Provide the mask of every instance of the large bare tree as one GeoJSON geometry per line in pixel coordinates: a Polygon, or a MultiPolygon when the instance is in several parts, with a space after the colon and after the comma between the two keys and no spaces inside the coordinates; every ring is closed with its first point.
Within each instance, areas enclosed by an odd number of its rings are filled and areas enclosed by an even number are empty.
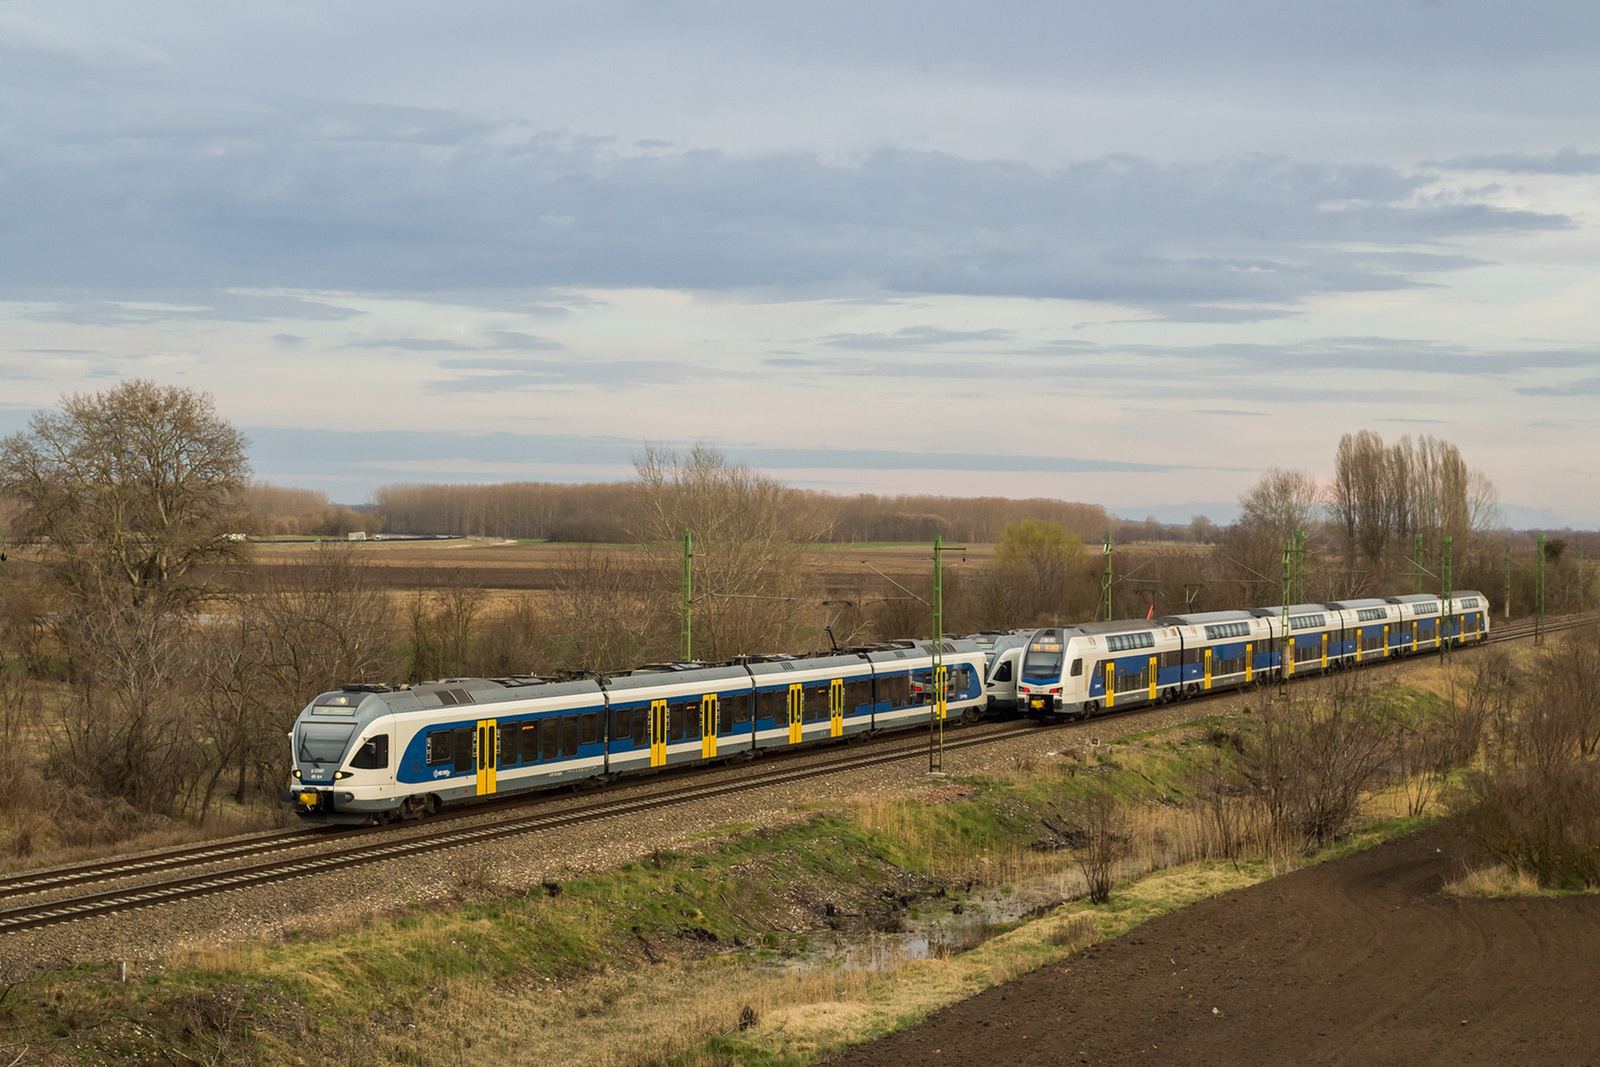
{"type": "Polygon", "coordinates": [[[60,413],[36,413],[27,431],[0,441],[0,494],[22,505],[13,530],[18,537],[46,542],[52,568],[69,594],[83,600],[145,600],[152,596],[184,598],[191,573],[198,565],[235,557],[241,544],[229,538],[235,498],[247,480],[246,439],[217,414],[209,394],[135,379],[95,394],[73,394],[62,399],[60,413]]]}
{"type": "Polygon", "coordinates": [[[699,443],[684,454],[651,445],[635,461],[642,517],[636,537],[649,546],[658,566],[671,574],[685,530],[693,536],[696,605],[694,609],[695,651],[715,658],[788,646],[798,625],[802,572],[801,562],[806,546],[826,533],[826,522],[815,519],[804,496],[740,464],[731,464],[720,451],[699,443]]]}

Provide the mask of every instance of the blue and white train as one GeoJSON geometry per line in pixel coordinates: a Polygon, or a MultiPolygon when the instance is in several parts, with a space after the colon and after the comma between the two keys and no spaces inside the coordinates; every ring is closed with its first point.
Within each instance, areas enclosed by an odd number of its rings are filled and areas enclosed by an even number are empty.
{"type": "Polygon", "coordinates": [[[1463,590],[1448,600],[1427,594],[1179,615],[1146,620],[1124,620],[1040,629],[1033,634],[1022,656],[1016,707],[1033,718],[1084,717],[1104,710],[1167,702],[1221,688],[1235,688],[1282,675],[1290,678],[1487,639],[1490,627],[1488,599],[1479,592],[1463,590]]]}
{"type": "MultiPolygon", "coordinates": [[[[443,807],[495,795],[541,790],[565,783],[738,757],[928,724],[935,715],[932,643],[901,642],[847,654],[769,659],[729,665],[677,664],[594,680],[547,682],[533,677],[452,679],[403,687],[353,686],[320,695],[301,712],[290,735],[294,782],[284,795],[304,821],[319,824],[358,824],[419,817],[443,807]]],[[[941,649],[948,717],[972,719],[983,712],[985,655],[973,641],[945,639],[941,649]]]]}

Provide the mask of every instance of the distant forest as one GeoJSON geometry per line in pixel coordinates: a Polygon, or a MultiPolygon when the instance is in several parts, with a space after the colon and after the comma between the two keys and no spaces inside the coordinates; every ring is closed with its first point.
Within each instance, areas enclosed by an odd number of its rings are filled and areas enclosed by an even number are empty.
{"type": "MultiPolygon", "coordinates": [[[[247,532],[257,536],[344,536],[350,532],[447,535],[579,543],[618,543],[636,541],[642,521],[640,486],[631,482],[582,484],[523,482],[480,485],[398,484],[380,487],[370,505],[355,507],[331,503],[322,492],[254,483],[244,493],[247,532]]],[[[937,535],[951,542],[996,543],[1007,526],[1027,518],[1058,523],[1087,542],[1102,540],[1109,531],[1117,541],[1210,542],[1219,531],[1204,515],[1188,526],[1164,526],[1155,520],[1127,521],[1108,514],[1102,506],[1042,498],[845,495],[786,489],[792,509],[809,517],[805,525],[820,542],[881,542],[930,541],[937,535]]]]}

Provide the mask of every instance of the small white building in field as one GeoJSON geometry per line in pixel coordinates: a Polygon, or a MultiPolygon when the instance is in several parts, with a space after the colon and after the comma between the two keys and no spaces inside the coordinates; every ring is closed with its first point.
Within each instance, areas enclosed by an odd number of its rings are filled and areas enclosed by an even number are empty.
{"type": "Polygon", "coordinates": [[[367,540],[367,535],[365,531],[355,531],[348,533],[347,537],[349,541],[363,541],[367,540]]]}

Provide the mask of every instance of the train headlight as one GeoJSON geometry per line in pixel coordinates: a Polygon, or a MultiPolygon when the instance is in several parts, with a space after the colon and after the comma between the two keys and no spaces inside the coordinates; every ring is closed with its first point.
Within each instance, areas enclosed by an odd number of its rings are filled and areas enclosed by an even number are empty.
{"type": "Polygon", "coordinates": [[[342,780],[353,776],[353,772],[341,770],[334,775],[335,780],[342,780]]]}
{"type": "Polygon", "coordinates": [[[301,771],[297,768],[292,771],[292,775],[295,779],[299,780],[302,776],[301,771]]]}

